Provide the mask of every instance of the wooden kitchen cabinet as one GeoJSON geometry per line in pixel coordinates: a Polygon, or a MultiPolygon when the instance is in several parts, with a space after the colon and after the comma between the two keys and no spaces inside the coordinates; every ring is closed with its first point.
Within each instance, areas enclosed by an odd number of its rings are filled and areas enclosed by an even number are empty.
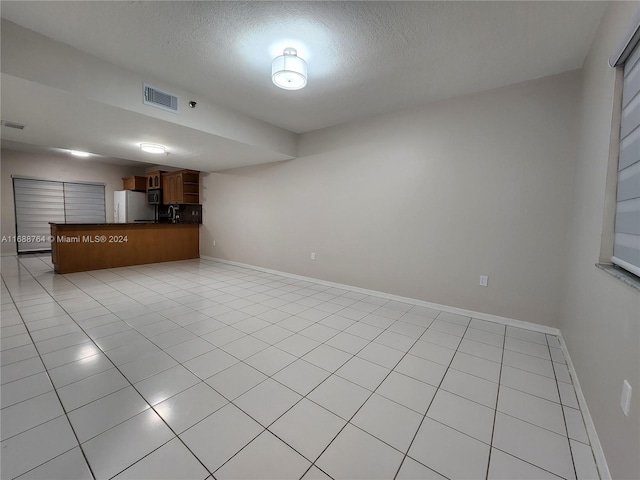
{"type": "Polygon", "coordinates": [[[172,204],[199,204],[199,172],[191,170],[181,170],[176,172],[162,173],[163,195],[163,204],[167,205],[172,204]]]}
{"type": "Polygon", "coordinates": [[[162,182],[164,171],[155,171],[147,173],[146,182],[146,190],[152,190],[163,189],[163,184],[162,182]]]}
{"type": "Polygon", "coordinates": [[[166,173],[168,174],[163,174],[162,185],[163,183],[163,204],[167,205],[180,203],[181,192],[179,190],[179,182],[180,178],[179,175],[171,173],[172,174],[166,173]]]}
{"type": "Polygon", "coordinates": [[[141,176],[133,176],[131,177],[122,178],[123,182],[123,190],[146,191],[146,178],[141,176]]]}

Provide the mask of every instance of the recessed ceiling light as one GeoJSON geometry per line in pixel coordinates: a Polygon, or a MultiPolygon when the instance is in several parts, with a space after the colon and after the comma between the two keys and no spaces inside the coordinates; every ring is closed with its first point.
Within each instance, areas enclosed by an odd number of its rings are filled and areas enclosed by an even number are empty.
{"type": "Polygon", "coordinates": [[[80,157],[89,157],[91,154],[87,152],[74,150],[69,150],[70,153],[75,156],[80,157]]]}
{"type": "Polygon", "coordinates": [[[282,55],[275,58],[272,63],[272,79],[274,84],[281,88],[289,90],[295,90],[303,88],[307,83],[307,64],[303,59],[297,56],[297,50],[294,48],[285,48],[282,55]]]}
{"type": "Polygon", "coordinates": [[[159,154],[166,153],[166,147],[162,145],[149,143],[141,143],[140,146],[141,150],[145,152],[155,154],[159,154]]]}

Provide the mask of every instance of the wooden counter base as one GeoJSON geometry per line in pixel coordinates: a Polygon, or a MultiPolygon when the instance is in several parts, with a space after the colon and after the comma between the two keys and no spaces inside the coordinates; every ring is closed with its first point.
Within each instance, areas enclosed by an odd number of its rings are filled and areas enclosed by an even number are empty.
{"type": "Polygon", "coordinates": [[[199,258],[199,225],[187,224],[55,224],[51,223],[52,245],[52,262],[57,273],[69,273],[93,270],[171,261],[199,258]]]}

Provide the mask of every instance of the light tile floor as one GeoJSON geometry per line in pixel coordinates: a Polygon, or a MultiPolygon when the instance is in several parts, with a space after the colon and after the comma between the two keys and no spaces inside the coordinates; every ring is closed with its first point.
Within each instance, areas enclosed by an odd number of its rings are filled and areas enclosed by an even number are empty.
{"type": "Polygon", "coordinates": [[[53,275],[48,256],[2,257],[1,400],[2,478],[96,479],[253,479],[324,478],[347,479],[554,479],[599,478],[570,375],[556,337],[309,282],[205,260],[179,262],[65,275],[53,275]]]}

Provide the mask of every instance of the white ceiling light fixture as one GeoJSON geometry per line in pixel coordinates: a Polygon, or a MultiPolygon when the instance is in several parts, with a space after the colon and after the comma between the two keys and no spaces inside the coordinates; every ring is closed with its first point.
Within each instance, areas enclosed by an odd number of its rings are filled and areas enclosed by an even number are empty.
{"type": "Polygon", "coordinates": [[[74,150],[69,150],[70,153],[75,156],[85,158],[90,156],[91,154],[87,152],[74,150]]]}
{"type": "Polygon", "coordinates": [[[289,47],[284,49],[283,55],[276,57],[272,63],[272,79],[274,84],[282,89],[291,90],[297,90],[303,88],[307,83],[307,64],[303,59],[297,56],[297,49],[289,47]]]}
{"type": "Polygon", "coordinates": [[[166,153],[166,147],[162,145],[149,143],[141,143],[140,145],[140,149],[145,152],[155,154],[161,154],[166,153]]]}

